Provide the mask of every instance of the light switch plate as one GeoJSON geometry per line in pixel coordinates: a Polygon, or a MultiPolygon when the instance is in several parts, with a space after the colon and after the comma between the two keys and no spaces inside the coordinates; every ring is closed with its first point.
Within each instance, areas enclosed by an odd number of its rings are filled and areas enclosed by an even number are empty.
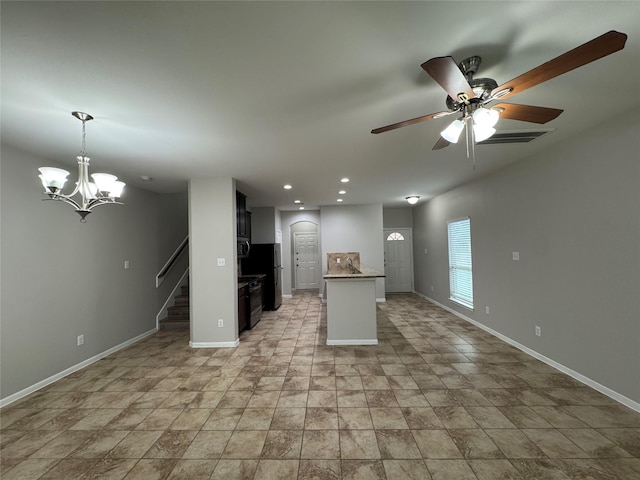
{"type": "Polygon", "coordinates": [[[519,252],[512,252],[512,259],[515,261],[519,261],[520,259],[519,252]]]}

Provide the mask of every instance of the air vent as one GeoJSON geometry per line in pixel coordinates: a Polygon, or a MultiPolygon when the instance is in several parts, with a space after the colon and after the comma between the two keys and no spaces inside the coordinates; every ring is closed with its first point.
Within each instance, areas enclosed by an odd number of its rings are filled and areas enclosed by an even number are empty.
{"type": "Polygon", "coordinates": [[[545,130],[512,131],[498,132],[484,141],[478,143],[478,145],[500,144],[519,143],[527,143],[540,137],[554,130],[552,129],[545,130]]]}

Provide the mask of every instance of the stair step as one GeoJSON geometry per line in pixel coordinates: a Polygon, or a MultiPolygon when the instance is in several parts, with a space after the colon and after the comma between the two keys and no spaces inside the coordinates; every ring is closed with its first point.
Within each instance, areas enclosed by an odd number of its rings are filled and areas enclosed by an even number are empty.
{"type": "Polygon", "coordinates": [[[189,320],[178,320],[171,318],[166,318],[159,321],[159,330],[188,330],[190,326],[189,320]]]}
{"type": "Polygon", "coordinates": [[[190,323],[189,287],[189,284],[181,286],[181,293],[174,297],[174,305],[167,308],[167,317],[159,321],[159,330],[180,329],[189,329],[190,323]]]}
{"type": "Polygon", "coordinates": [[[186,305],[187,307],[189,304],[189,296],[181,295],[174,297],[174,305],[177,306],[182,306],[186,305]]]}

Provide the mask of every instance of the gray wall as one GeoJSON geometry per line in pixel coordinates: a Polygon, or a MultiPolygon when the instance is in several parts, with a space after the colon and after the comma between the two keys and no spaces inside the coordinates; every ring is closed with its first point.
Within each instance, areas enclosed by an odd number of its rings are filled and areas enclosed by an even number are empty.
{"type": "Polygon", "coordinates": [[[640,165],[638,154],[640,127],[637,111],[622,115],[533,157],[432,199],[414,210],[414,247],[416,291],[473,319],[541,354],[636,402],[640,402],[640,302],[640,165]],[[475,310],[471,311],[449,301],[446,221],[467,216],[471,218],[475,310]],[[534,335],[535,324],[543,329],[540,339],[534,335]],[[514,251],[520,252],[520,261],[511,260],[514,251]],[[485,314],[485,306],[490,307],[490,315],[485,314]]]}
{"type": "MultiPolygon", "coordinates": [[[[1,302],[0,337],[1,370],[0,397],[7,398],[126,341],[155,329],[155,316],[160,306],[155,286],[155,276],[162,262],[159,253],[158,229],[162,208],[158,195],[127,186],[123,194],[124,205],[98,207],[88,218],[87,223],[81,224],[78,216],[71,207],[60,202],[43,202],[42,186],[37,176],[39,166],[56,164],[49,160],[40,159],[2,144],[1,185],[1,302]],[[76,341],[79,334],[84,334],[85,344],[78,348],[76,341]],[[124,260],[130,260],[130,269],[124,270],[124,260]]],[[[65,167],[71,171],[71,180],[75,181],[78,172],[65,167]]]]}
{"type": "Polygon", "coordinates": [[[252,211],[251,226],[251,243],[276,243],[276,209],[273,207],[254,207],[250,210],[252,211]]]}
{"type": "MultiPolygon", "coordinates": [[[[321,261],[323,275],[327,269],[327,253],[336,252],[360,252],[361,264],[384,273],[383,211],[381,203],[372,205],[357,205],[323,206],[320,211],[321,225],[322,254],[321,261]]],[[[384,279],[379,277],[376,281],[376,298],[385,299],[384,279]]]]}
{"type": "Polygon", "coordinates": [[[392,228],[413,227],[413,211],[415,207],[406,207],[383,208],[383,228],[392,228]]]}

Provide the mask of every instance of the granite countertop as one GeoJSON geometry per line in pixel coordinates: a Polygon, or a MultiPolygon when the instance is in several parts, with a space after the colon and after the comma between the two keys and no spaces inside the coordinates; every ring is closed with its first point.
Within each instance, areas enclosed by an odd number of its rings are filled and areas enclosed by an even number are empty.
{"type": "Polygon", "coordinates": [[[370,278],[385,277],[385,274],[371,268],[365,266],[361,266],[359,270],[358,268],[355,273],[351,273],[346,269],[342,272],[329,272],[322,277],[325,279],[347,279],[351,278],[355,279],[364,278],[370,278]]]}

